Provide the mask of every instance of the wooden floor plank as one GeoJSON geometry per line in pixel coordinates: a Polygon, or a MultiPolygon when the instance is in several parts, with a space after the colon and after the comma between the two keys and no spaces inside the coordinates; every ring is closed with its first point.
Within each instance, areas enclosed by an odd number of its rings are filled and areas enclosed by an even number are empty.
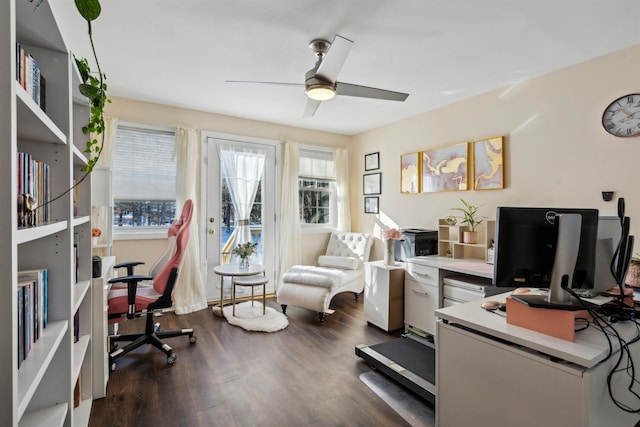
{"type": "MultiPolygon", "coordinates": [[[[294,307],[288,307],[289,327],[276,333],[248,332],[213,315],[211,308],[180,316],[168,313],[156,318],[165,330],[194,327],[198,343],[190,344],[185,336],[167,339],[177,356],[174,366],[167,365],[165,355],[151,346],[144,346],[118,360],[116,371],[111,373],[105,398],[94,401],[89,422],[90,427],[171,426],[403,426],[410,425],[359,380],[359,374],[370,370],[369,366],[355,354],[355,345],[380,343],[395,337],[367,324],[363,314],[363,301],[355,301],[352,294],[346,293],[335,297],[331,306],[337,310],[322,323],[318,322],[317,313],[294,307]]],[[[121,323],[121,333],[143,330],[143,318],[121,323]]],[[[279,309],[275,299],[268,299],[268,306],[279,309]]]]}

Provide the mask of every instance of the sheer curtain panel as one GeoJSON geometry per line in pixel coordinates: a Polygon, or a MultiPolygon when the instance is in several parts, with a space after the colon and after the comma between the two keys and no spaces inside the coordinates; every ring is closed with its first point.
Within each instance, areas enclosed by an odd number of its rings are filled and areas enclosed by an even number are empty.
{"type": "Polygon", "coordinates": [[[235,242],[241,244],[251,241],[250,216],[257,190],[263,175],[266,150],[257,148],[241,148],[233,146],[221,146],[219,152],[223,176],[226,180],[235,213],[235,231],[237,231],[235,242]]]}
{"type": "Polygon", "coordinates": [[[300,264],[302,251],[301,246],[301,231],[299,205],[299,191],[298,182],[299,160],[299,148],[297,143],[293,142],[284,142],[282,182],[281,193],[281,201],[280,240],[279,275],[287,271],[291,266],[300,264]]]}
{"type": "Polygon", "coordinates": [[[200,174],[199,158],[200,144],[199,130],[184,128],[176,128],[176,196],[177,212],[181,212],[184,202],[189,199],[194,200],[194,219],[191,223],[191,233],[187,247],[183,265],[180,270],[174,292],[174,309],[177,314],[185,314],[207,308],[207,301],[201,267],[199,250],[200,246],[199,219],[199,203],[197,203],[197,178],[200,174]]]}

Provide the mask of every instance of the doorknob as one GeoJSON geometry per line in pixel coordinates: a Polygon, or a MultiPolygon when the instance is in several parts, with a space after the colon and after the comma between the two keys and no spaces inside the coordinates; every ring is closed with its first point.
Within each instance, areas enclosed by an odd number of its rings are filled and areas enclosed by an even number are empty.
{"type": "Polygon", "coordinates": [[[209,229],[209,234],[213,235],[214,233],[215,235],[215,229],[209,229]]]}

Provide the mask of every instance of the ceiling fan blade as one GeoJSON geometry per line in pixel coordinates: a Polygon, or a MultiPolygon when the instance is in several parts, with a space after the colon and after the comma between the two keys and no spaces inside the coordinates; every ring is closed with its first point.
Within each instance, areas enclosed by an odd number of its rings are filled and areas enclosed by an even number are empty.
{"type": "Polygon", "coordinates": [[[336,35],[328,51],[322,60],[316,72],[316,76],[333,83],[337,81],[337,76],[343,65],[353,43],[354,42],[339,35],[336,35]]]}
{"type": "Polygon", "coordinates": [[[314,116],[314,115],[318,108],[321,102],[321,101],[314,100],[308,97],[306,107],[303,116],[305,118],[314,116]]]}
{"type": "Polygon", "coordinates": [[[225,80],[225,83],[235,83],[256,84],[266,84],[273,85],[290,86],[303,87],[306,86],[302,83],[296,83],[276,82],[256,81],[234,80],[225,80]]]}
{"type": "Polygon", "coordinates": [[[336,87],[336,93],[339,95],[369,98],[397,101],[405,101],[409,95],[405,93],[398,92],[369,87],[346,83],[337,82],[336,87]]]}

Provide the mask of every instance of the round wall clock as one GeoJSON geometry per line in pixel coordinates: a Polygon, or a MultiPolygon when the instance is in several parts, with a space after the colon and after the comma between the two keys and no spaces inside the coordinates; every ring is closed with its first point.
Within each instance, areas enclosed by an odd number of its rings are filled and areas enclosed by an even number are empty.
{"type": "Polygon", "coordinates": [[[612,102],[604,111],[602,118],[602,125],[607,132],[615,136],[622,137],[630,137],[640,135],[640,93],[630,94],[621,97],[612,102]]]}

